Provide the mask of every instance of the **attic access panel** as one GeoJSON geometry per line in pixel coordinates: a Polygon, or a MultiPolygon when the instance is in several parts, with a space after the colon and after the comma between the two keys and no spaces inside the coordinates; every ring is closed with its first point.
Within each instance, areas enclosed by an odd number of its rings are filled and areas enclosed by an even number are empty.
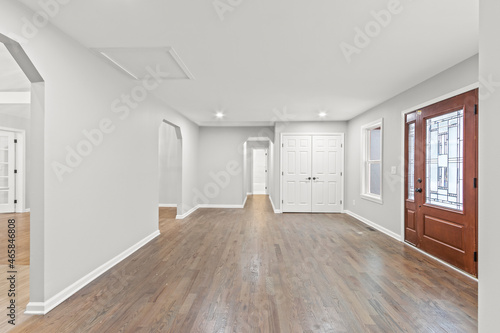
{"type": "Polygon", "coordinates": [[[195,78],[176,52],[172,47],[163,47],[159,48],[105,48],[93,49],[115,67],[127,75],[137,80],[141,80],[151,75],[149,69],[156,72],[158,69],[163,73],[168,73],[168,75],[160,75],[160,78],[167,80],[191,80],[195,78]]]}

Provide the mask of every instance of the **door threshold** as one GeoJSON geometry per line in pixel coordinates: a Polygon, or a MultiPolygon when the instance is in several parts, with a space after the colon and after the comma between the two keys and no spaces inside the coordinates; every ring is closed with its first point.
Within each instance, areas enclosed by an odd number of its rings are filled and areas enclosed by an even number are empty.
{"type": "Polygon", "coordinates": [[[448,263],[443,260],[436,257],[418,248],[411,244],[404,241],[403,243],[407,246],[431,258],[461,274],[477,282],[478,282],[478,278],[454,266],[448,263]]]}

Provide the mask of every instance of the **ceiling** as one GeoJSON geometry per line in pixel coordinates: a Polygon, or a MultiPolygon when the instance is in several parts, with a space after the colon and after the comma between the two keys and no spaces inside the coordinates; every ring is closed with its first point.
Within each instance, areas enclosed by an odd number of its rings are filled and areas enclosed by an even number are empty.
{"type": "Polygon", "coordinates": [[[11,55],[7,49],[4,44],[0,43],[0,92],[25,92],[30,91],[31,86],[30,82],[24,73],[11,55]]]}
{"type": "MultiPolygon", "coordinates": [[[[452,66],[478,53],[478,0],[402,0],[389,19],[383,15],[378,18],[385,23],[376,25],[373,11],[386,13],[391,0],[318,0],[312,1],[286,0],[196,1],[174,0],[72,0],[51,20],[55,25],[89,48],[139,48],[172,47],[196,79],[190,80],[168,80],[153,92],[162,100],[195,122],[203,125],[242,124],[254,124],[276,120],[318,120],[318,111],[327,111],[327,120],[348,120],[452,66]],[[367,26],[373,37],[359,47],[348,62],[341,49],[341,45],[354,45],[356,27],[364,30],[367,26]],[[221,19],[212,3],[217,3],[226,10],[221,19]],[[223,111],[226,116],[222,121],[214,118],[215,111],[223,111]],[[228,3],[239,4],[229,7],[228,3]]],[[[18,0],[39,11],[39,0],[18,0]]]]}

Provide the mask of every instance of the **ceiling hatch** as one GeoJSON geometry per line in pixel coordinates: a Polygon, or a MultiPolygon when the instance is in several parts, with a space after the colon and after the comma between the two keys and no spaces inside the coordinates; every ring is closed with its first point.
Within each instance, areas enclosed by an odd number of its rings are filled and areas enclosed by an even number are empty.
{"type": "Polygon", "coordinates": [[[192,80],[195,78],[176,52],[172,47],[159,47],[157,48],[104,48],[94,49],[97,53],[106,59],[109,63],[122,72],[136,80],[141,80],[150,77],[151,70],[168,74],[160,74],[160,77],[165,80],[192,80]]]}

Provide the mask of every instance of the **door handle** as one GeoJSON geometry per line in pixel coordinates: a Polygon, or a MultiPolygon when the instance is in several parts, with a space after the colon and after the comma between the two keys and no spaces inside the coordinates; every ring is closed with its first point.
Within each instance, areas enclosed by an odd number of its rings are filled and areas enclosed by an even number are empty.
{"type": "Polygon", "coordinates": [[[311,177],[307,177],[309,178],[306,178],[306,180],[311,180],[311,177]]]}
{"type": "Polygon", "coordinates": [[[319,180],[319,177],[314,177],[311,179],[315,180],[319,180]]]}
{"type": "Polygon", "coordinates": [[[422,188],[418,188],[414,190],[416,191],[414,192],[422,193],[422,188]]]}

